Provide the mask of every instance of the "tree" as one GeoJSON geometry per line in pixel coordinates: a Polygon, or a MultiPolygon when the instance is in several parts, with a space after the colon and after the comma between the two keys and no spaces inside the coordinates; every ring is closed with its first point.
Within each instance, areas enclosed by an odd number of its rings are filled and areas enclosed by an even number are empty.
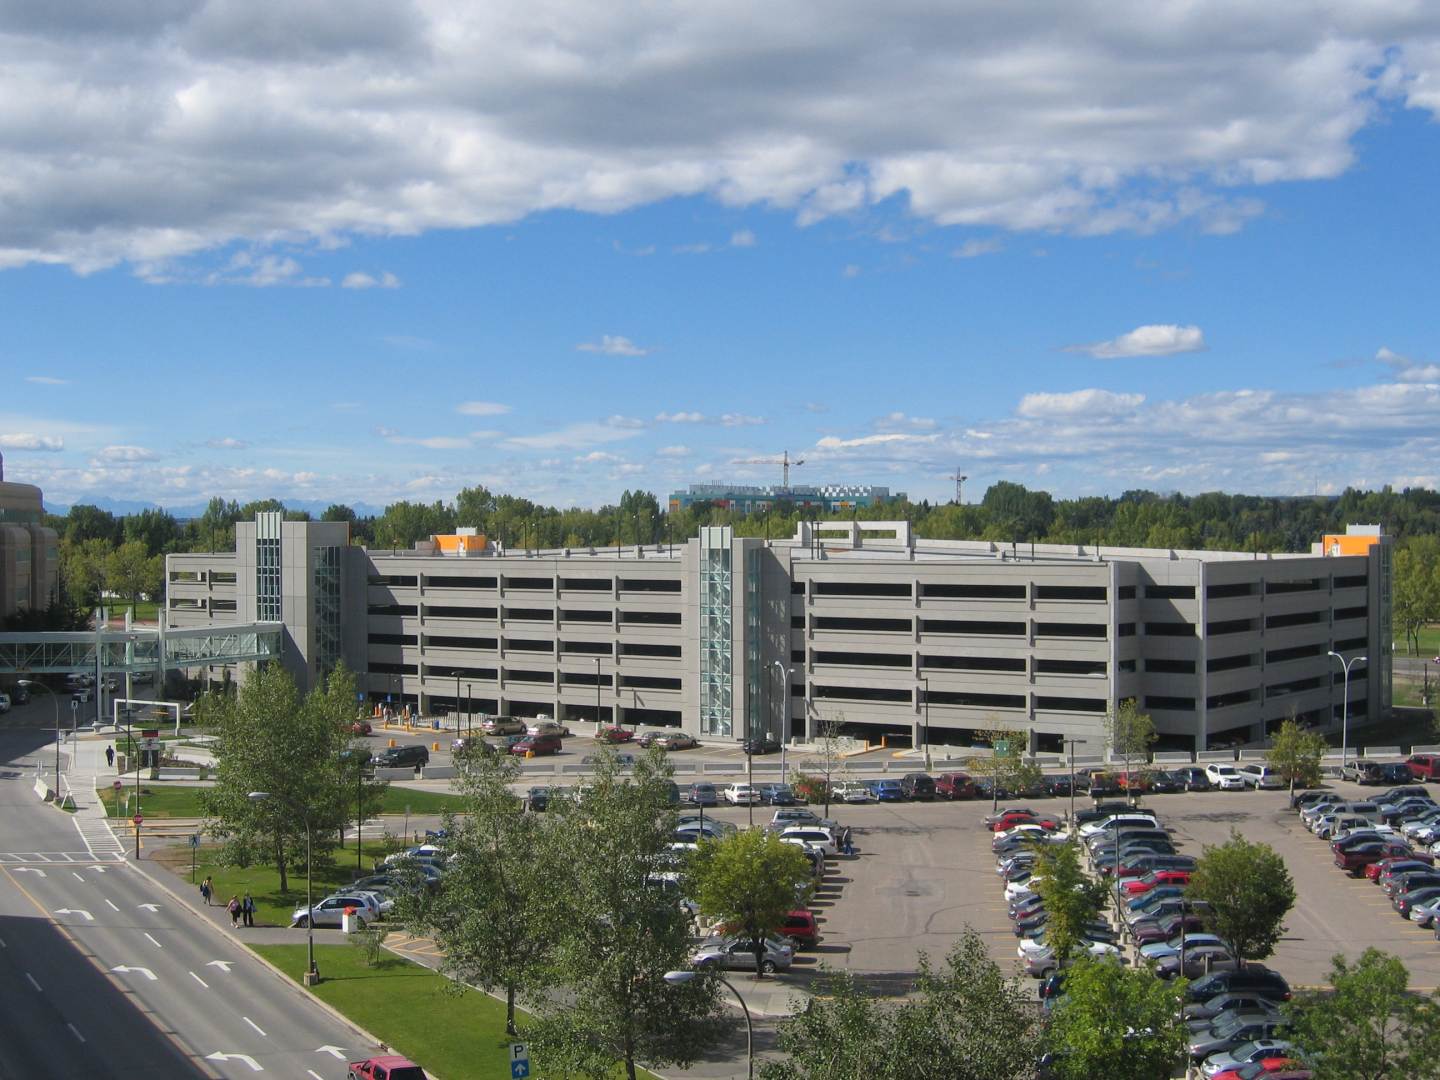
{"type": "Polygon", "coordinates": [[[543,818],[523,811],[509,785],[519,777],[519,764],[511,755],[472,754],[461,759],[459,779],[466,817],[447,817],[445,847],[450,860],[437,893],[420,888],[407,892],[400,906],[406,923],[433,937],[443,951],[442,971],[456,979],[457,988],[469,982],[488,991],[502,987],[505,993],[507,1034],[516,1035],[515,1013],[517,993],[526,988],[545,989],[544,967],[550,953],[551,935],[543,931],[548,899],[560,874],[543,856],[547,850],[542,838],[543,818]]]}
{"type": "Polygon", "coordinates": [[[1440,1076],[1440,999],[1408,990],[1408,972],[1399,958],[1368,947],[1352,967],[1340,954],[1332,958],[1331,993],[1304,993],[1286,1007],[1289,1023],[1286,1035],[1300,1048],[1300,1056],[1313,1071],[1316,1080],[1432,1080],[1440,1076]]]}
{"type": "Polygon", "coordinates": [[[738,935],[749,940],[755,953],[756,975],[760,975],[765,949],[764,938],[782,925],[785,915],[797,906],[797,892],[811,880],[810,866],[801,849],[769,831],[750,829],[731,834],[721,839],[703,840],[687,865],[688,893],[699,906],[702,913],[734,929],[738,935]]]}
{"type": "Polygon", "coordinates": [[[1321,781],[1321,762],[1328,749],[1328,743],[1322,734],[1302,728],[1293,715],[1284,721],[1272,737],[1271,747],[1267,753],[1267,764],[1288,782],[1292,802],[1296,786],[1313,787],[1321,781]]]}
{"type": "Polygon", "coordinates": [[[1104,724],[1108,748],[1124,761],[1127,795],[1133,803],[1136,785],[1131,782],[1133,777],[1132,761],[1148,761],[1149,749],[1157,738],[1152,718],[1147,714],[1139,712],[1135,699],[1131,698],[1120,702],[1118,709],[1107,712],[1104,724]]]}
{"type": "Polygon", "coordinates": [[[546,864],[553,867],[546,916],[531,930],[553,936],[553,949],[548,978],[562,992],[529,998],[540,1017],[526,1032],[533,1052],[545,1074],[610,1077],[618,1058],[630,1080],[635,1080],[637,1062],[686,1065],[711,1045],[729,1023],[723,1017],[716,981],[703,977],[675,987],[664,981],[665,972],[686,968],[691,950],[688,917],[666,892],[650,883],[656,860],[668,851],[677,814],[670,800],[671,770],[661,750],[653,749],[637,760],[629,777],[622,777],[615,752],[601,752],[583,799],[552,802],[543,831],[546,864]]]}
{"type": "Polygon", "coordinates": [[[787,1058],[762,1064],[760,1073],[764,1080],[852,1080],[856,1077],[901,1080],[930,1076],[956,1080],[1019,1080],[1032,1076],[1040,1048],[1041,1026],[1031,995],[1003,973],[974,929],[967,929],[937,972],[923,953],[913,993],[900,1004],[887,1004],[864,994],[852,977],[844,973],[831,978],[824,994],[813,998],[780,1024],[779,1043],[787,1058]]]}
{"type": "Polygon", "coordinates": [[[1190,1032],[1180,1018],[1184,980],[1161,981],[1149,971],[1125,968],[1117,959],[1081,957],[1066,971],[1063,997],[1055,1004],[1044,1042],[1053,1059],[1050,1071],[1057,1080],[1090,1080],[1102,1076],[1110,1080],[1163,1080],[1173,1075],[1176,1064],[1180,1061],[1190,1032]]]}
{"type": "Polygon", "coordinates": [[[1406,642],[1407,651],[1418,652],[1420,631],[1429,623],[1440,619],[1440,539],[1432,535],[1412,537],[1399,547],[1394,556],[1393,601],[1392,617],[1396,628],[1400,630],[1406,642]]]}
{"type": "Polygon", "coordinates": [[[817,801],[817,794],[823,799],[824,817],[829,818],[834,778],[844,767],[845,743],[841,733],[842,716],[834,720],[823,720],[819,722],[812,744],[813,749],[804,760],[803,765],[807,772],[797,771],[797,789],[811,802],[817,801]],[[808,782],[813,777],[819,785],[812,785],[808,782]]]}
{"type": "Polygon", "coordinates": [[[1046,844],[1038,847],[1032,887],[1042,899],[1048,916],[1045,932],[1046,940],[1053,953],[1057,967],[1065,966],[1082,938],[1085,927],[1096,918],[1106,899],[1106,884],[1088,876],[1081,866],[1078,847],[1072,842],[1058,845],[1046,844]]]}
{"type": "Polygon", "coordinates": [[[1043,773],[1039,766],[1025,757],[1029,742],[1028,733],[1022,730],[996,729],[978,734],[994,748],[990,755],[972,757],[966,762],[971,771],[991,779],[992,804],[998,805],[999,791],[1003,789],[1015,793],[1022,793],[1042,781],[1043,773]]]}
{"type": "Polygon", "coordinates": [[[1206,848],[1197,862],[1186,891],[1188,898],[1206,902],[1209,906],[1200,913],[1209,930],[1223,940],[1238,961],[1261,960],[1269,956],[1285,931],[1282,921],[1293,906],[1296,898],[1293,882],[1281,856],[1266,844],[1249,842],[1234,830],[1225,844],[1206,848]]]}
{"type": "Polygon", "coordinates": [[[100,603],[100,594],[105,585],[106,573],[106,561],[111,549],[108,541],[101,538],[91,538],[78,541],[65,540],[61,548],[61,572],[68,599],[75,608],[87,612],[92,611],[100,603]]]}
{"type": "Polygon", "coordinates": [[[269,852],[279,874],[281,892],[288,891],[288,870],[304,857],[307,823],[323,858],[348,815],[351,780],[337,763],[348,742],[355,701],[353,676],[341,665],[301,701],[292,679],[280,665],[267,665],[250,674],[235,696],[206,694],[197,705],[197,722],[215,731],[216,783],[200,795],[207,821],[204,829],[223,841],[227,861],[247,866],[261,850],[269,852]],[[270,793],[270,799],[255,803],[247,795],[257,791],[270,793]]]}
{"type": "Polygon", "coordinates": [[[111,592],[126,598],[133,604],[144,594],[157,599],[163,594],[164,564],[162,555],[148,555],[145,544],[138,540],[128,540],[107,555],[104,566],[105,587],[111,592]]]}

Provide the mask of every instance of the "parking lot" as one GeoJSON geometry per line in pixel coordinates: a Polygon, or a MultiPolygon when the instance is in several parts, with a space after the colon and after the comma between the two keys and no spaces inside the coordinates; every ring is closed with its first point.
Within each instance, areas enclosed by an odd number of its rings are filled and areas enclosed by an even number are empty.
{"type": "MultiPolygon", "coordinates": [[[[832,817],[853,828],[857,855],[831,861],[827,888],[814,904],[824,938],[818,951],[803,953],[786,980],[804,983],[821,963],[858,974],[876,989],[908,987],[921,949],[938,960],[968,924],[980,933],[1005,971],[1016,969],[1016,945],[982,819],[990,810],[989,802],[923,802],[832,807],[832,817]]],[[[1287,921],[1288,931],[1269,963],[1297,987],[1324,985],[1334,953],[1355,957],[1370,946],[1398,955],[1409,968],[1413,987],[1440,987],[1440,945],[1430,932],[1399,918],[1375,883],[1348,877],[1334,866],[1328,844],[1311,835],[1288,808],[1286,791],[1244,791],[1151,796],[1144,801],[1176,835],[1183,853],[1200,855],[1205,845],[1225,842],[1233,828],[1252,841],[1267,843],[1283,856],[1296,885],[1297,903],[1287,921]]],[[[1053,799],[1025,803],[1042,812],[1064,813],[1069,800],[1053,799]]],[[[720,808],[716,815],[743,824],[744,808],[720,808]]],[[[1336,789],[1357,795],[1375,790],[1337,783],[1336,789]]],[[[756,808],[756,820],[768,819],[770,808],[756,808]]]]}

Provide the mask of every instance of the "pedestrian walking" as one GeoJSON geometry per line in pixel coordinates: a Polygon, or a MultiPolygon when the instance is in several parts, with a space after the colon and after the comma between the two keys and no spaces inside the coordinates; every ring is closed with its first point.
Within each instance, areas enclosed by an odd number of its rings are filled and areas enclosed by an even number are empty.
{"type": "Polygon", "coordinates": [[[254,927],[254,918],[255,906],[252,895],[247,891],[242,900],[241,905],[243,920],[243,925],[247,927],[254,927]]]}
{"type": "Polygon", "coordinates": [[[200,885],[200,892],[204,901],[207,906],[211,906],[211,900],[213,891],[213,887],[211,877],[207,875],[200,885]]]}
{"type": "Polygon", "coordinates": [[[854,853],[854,848],[851,827],[844,827],[842,845],[843,853],[847,856],[852,856],[854,853]]]}
{"type": "Polygon", "coordinates": [[[239,897],[233,894],[227,904],[227,908],[232,920],[232,928],[238,928],[241,912],[239,897]]]}
{"type": "Polygon", "coordinates": [[[113,767],[115,762],[115,750],[113,745],[107,745],[106,750],[107,767],[113,767]]]}

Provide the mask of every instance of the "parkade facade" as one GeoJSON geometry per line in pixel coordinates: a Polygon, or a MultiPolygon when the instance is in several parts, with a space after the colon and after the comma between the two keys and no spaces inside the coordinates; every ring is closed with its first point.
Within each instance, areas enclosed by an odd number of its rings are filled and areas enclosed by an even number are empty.
{"type": "Polygon", "coordinates": [[[969,746],[976,733],[998,728],[1028,732],[1031,750],[1057,753],[1072,739],[1079,754],[1101,751],[1106,713],[1132,697],[1154,720],[1164,748],[1201,750],[1220,739],[1256,739],[1290,715],[1324,728],[1339,727],[1346,684],[1332,650],[1355,662],[1348,681],[1350,723],[1379,715],[1390,706],[1390,540],[1375,526],[1352,526],[1343,536],[1320,538],[1310,553],[1274,554],[926,540],[901,522],[804,522],[785,540],[739,538],[728,527],[707,527],[681,544],[597,549],[507,550],[470,531],[420,542],[413,550],[379,551],[350,545],[346,523],[286,522],[276,513],[237,525],[235,552],[167,556],[167,625],[178,628],[275,618],[285,623],[283,660],[304,687],[343,657],[370,701],[404,701],[426,714],[455,711],[678,727],[707,740],[738,740],[758,732],[804,740],[829,721],[864,739],[969,746]]]}

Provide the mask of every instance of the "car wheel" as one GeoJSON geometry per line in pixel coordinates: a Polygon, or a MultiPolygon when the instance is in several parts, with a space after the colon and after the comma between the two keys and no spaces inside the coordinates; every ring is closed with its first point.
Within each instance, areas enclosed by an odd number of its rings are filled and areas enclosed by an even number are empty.
{"type": "Polygon", "coordinates": [[[774,974],[776,970],[776,963],[772,960],[767,959],[762,961],[760,968],[762,974],[774,974]]]}
{"type": "Polygon", "coordinates": [[[309,916],[302,916],[293,924],[297,927],[302,928],[308,927],[310,921],[309,916]]]}

